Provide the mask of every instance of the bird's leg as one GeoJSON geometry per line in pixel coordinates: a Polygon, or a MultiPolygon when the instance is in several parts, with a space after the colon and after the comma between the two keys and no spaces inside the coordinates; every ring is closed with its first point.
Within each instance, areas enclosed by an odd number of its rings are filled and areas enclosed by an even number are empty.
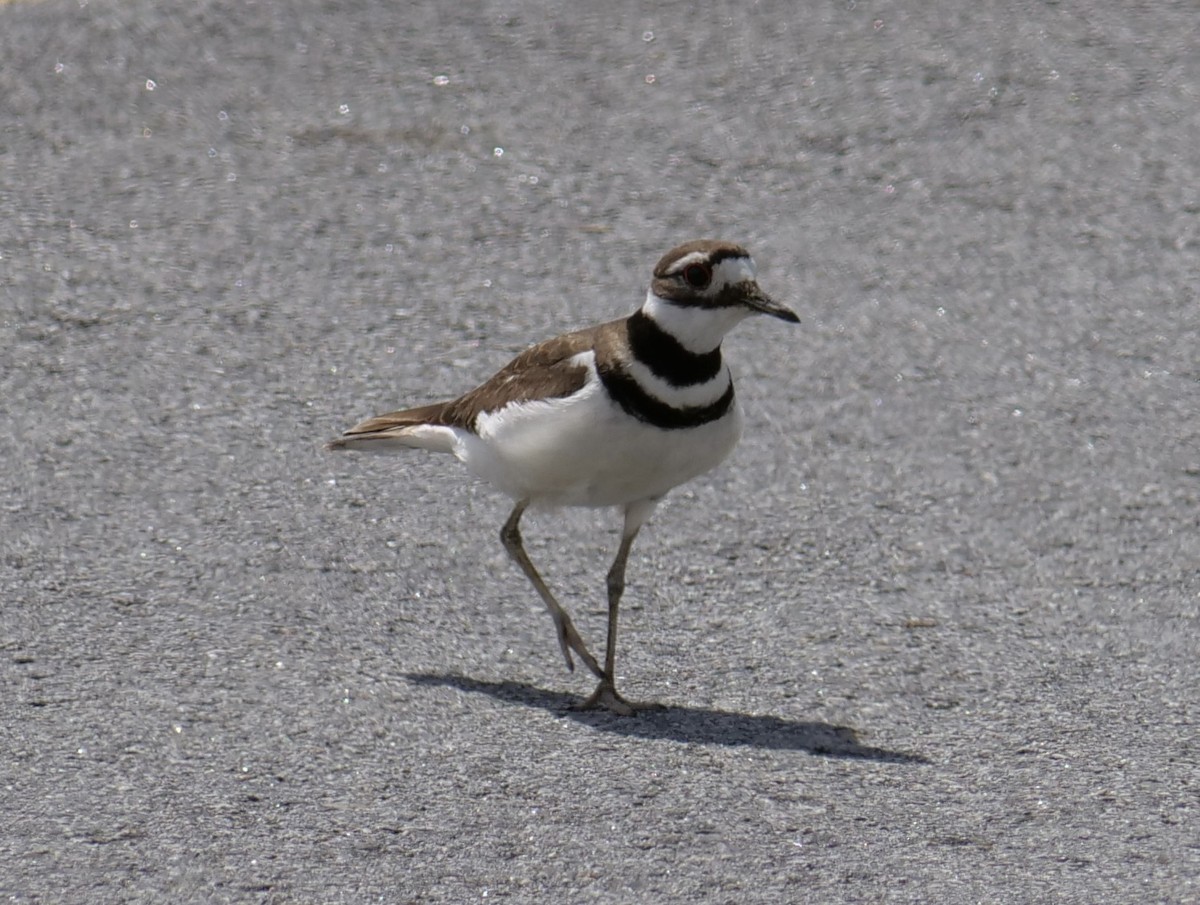
{"type": "Polygon", "coordinates": [[[608,608],[608,621],[605,664],[600,683],[592,695],[578,705],[580,710],[605,709],[621,715],[634,715],[638,710],[653,709],[661,706],[653,703],[636,703],[628,701],[618,694],[615,688],[615,660],[619,604],[624,591],[627,560],[633,543],[641,527],[653,508],[654,500],[646,504],[635,504],[626,509],[625,525],[618,550],[607,576],[608,608]]]}
{"type": "Polygon", "coordinates": [[[568,669],[574,671],[574,665],[571,655],[571,650],[575,651],[593,673],[603,680],[605,674],[588,650],[572,623],[568,614],[557,601],[532,563],[524,549],[519,529],[519,521],[528,504],[528,499],[517,503],[501,531],[501,540],[509,556],[518,564],[550,611],[555,627],[559,643],[568,669]]]}

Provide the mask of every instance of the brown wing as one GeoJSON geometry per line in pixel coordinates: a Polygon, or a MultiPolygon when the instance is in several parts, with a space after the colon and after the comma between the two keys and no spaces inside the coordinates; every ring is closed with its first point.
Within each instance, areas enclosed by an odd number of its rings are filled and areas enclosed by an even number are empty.
{"type": "Polygon", "coordinates": [[[573,356],[593,349],[601,331],[610,331],[624,322],[618,322],[553,338],[525,350],[485,382],[457,399],[379,415],[365,420],[346,431],[341,439],[332,441],[328,446],[333,449],[346,448],[348,441],[367,439],[371,435],[384,440],[391,431],[421,424],[452,426],[474,431],[476,419],[481,412],[494,411],[510,403],[567,396],[576,391],[586,383],[587,368],[569,361],[573,356]]]}
{"type": "Polygon", "coordinates": [[[367,419],[346,431],[342,436],[349,437],[365,434],[382,433],[396,428],[421,424],[440,424],[441,412],[451,403],[441,402],[410,409],[383,414],[367,419]]]}
{"type": "Polygon", "coordinates": [[[585,384],[588,372],[587,367],[570,361],[574,356],[594,349],[598,333],[610,326],[606,325],[560,336],[526,349],[484,383],[444,406],[437,423],[473,430],[479,413],[498,410],[509,404],[540,399],[559,398],[575,392],[585,384]]]}

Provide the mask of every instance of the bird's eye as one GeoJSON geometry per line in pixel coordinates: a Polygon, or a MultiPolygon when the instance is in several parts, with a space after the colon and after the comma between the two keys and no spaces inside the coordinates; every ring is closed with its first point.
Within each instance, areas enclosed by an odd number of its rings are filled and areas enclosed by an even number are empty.
{"type": "Polygon", "coordinates": [[[682,277],[689,287],[700,290],[707,288],[711,281],[712,275],[711,267],[705,263],[696,263],[686,266],[682,272],[682,277]]]}

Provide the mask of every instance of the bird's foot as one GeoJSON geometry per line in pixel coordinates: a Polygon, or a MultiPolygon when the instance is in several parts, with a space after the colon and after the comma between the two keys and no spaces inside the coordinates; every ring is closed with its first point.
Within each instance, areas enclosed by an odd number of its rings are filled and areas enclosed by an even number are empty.
{"type": "Polygon", "coordinates": [[[630,702],[617,693],[612,682],[606,680],[601,682],[594,692],[586,699],[574,705],[571,709],[579,711],[605,710],[621,716],[633,716],[640,712],[664,709],[663,705],[653,702],[630,702]]]}

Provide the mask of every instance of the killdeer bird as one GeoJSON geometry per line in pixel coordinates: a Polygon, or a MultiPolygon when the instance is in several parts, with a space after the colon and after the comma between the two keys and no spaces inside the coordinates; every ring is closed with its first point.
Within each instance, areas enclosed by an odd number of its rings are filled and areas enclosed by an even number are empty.
{"type": "Polygon", "coordinates": [[[794,324],[800,318],[759,289],[754,263],[744,248],[727,242],[699,239],[672,249],[658,262],[643,306],[629,317],[553,338],[527,349],[481,385],[458,398],[376,416],[354,426],[328,445],[332,449],[384,451],[417,448],[455,454],[471,471],[516,501],[501,531],[501,542],[549,609],[567,667],[574,670],[573,653],[600,679],[597,690],[579,706],[628,714],[639,708],[616,693],[615,655],[619,604],[624,590],[627,558],[637,534],[666,492],[717,466],[729,455],[740,436],[742,420],[720,345],[726,333],[747,316],[762,313],[794,324]],[[624,520],[619,546],[607,575],[608,619],[604,666],[599,664],[525,552],[518,524],[529,506],[620,507],[624,520]]]}

